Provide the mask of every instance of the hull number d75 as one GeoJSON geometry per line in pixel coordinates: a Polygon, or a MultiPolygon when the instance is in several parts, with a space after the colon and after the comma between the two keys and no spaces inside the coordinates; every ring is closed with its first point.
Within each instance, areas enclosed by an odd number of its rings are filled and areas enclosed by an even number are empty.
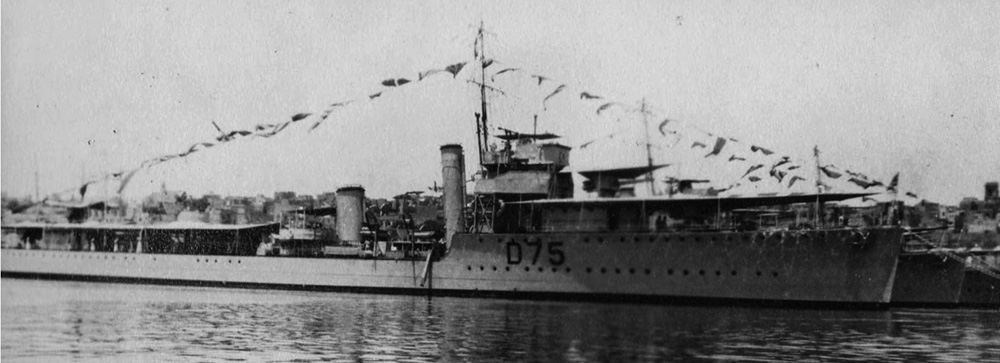
{"type": "Polygon", "coordinates": [[[565,256],[562,248],[564,242],[552,241],[544,242],[539,238],[535,237],[523,242],[519,242],[512,238],[506,244],[507,263],[511,265],[516,265],[524,262],[533,265],[537,264],[543,253],[549,264],[556,266],[562,265],[565,261],[565,256]]]}

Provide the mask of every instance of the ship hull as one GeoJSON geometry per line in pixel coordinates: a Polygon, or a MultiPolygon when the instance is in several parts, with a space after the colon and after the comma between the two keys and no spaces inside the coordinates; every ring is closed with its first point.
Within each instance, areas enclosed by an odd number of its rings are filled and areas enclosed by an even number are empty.
{"type": "Polygon", "coordinates": [[[944,255],[929,253],[911,253],[900,256],[896,281],[893,288],[892,305],[916,307],[1000,307],[1000,280],[983,272],[967,267],[964,261],[944,255]]]}
{"type": "Polygon", "coordinates": [[[3,276],[145,283],[421,294],[491,296],[522,298],[554,298],[780,306],[859,307],[885,307],[889,303],[901,239],[900,229],[872,229],[865,240],[848,230],[771,233],[650,233],[480,234],[456,234],[449,251],[436,262],[404,260],[182,255],[28,250],[2,250],[3,276]]]}

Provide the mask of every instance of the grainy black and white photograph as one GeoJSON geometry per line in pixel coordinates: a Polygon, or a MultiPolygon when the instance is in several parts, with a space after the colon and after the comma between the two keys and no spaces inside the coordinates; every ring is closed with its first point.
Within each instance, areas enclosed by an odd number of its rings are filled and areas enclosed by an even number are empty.
{"type": "Polygon", "coordinates": [[[974,362],[1000,361],[1000,3],[993,1],[673,1],[631,0],[613,1],[1,0],[0,10],[0,112],[2,219],[0,358],[6,362],[974,362]]]}

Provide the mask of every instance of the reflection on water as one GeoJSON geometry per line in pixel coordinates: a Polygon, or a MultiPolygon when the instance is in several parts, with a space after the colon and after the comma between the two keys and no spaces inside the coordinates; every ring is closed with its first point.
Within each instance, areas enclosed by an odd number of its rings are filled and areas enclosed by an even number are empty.
{"type": "Polygon", "coordinates": [[[777,361],[1000,361],[1000,312],[976,310],[910,310],[865,312],[682,307],[674,306],[520,301],[250,290],[130,285],[2,279],[2,360],[6,361],[347,361],[777,361]]]}

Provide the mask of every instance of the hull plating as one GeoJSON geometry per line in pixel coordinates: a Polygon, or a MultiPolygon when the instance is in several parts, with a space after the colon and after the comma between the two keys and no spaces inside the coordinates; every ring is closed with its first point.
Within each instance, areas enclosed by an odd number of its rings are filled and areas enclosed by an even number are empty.
{"type": "Polygon", "coordinates": [[[2,272],[7,276],[32,276],[265,287],[362,290],[413,293],[431,290],[456,294],[651,298],[682,301],[768,301],[795,304],[830,303],[834,304],[885,305],[889,302],[902,233],[897,229],[873,229],[867,239],[860,240],[848,230],[774,233],[592,234],[457,234],[448,254],[432,264],[429,286],[420,286],[426,262],[397,260],[176,255],[24,250],[2,250],[2,272]]]}
{"type": "Polygon", "coordinates": [[[994,277],[973,269],[967,269],[962,261],[931,253],[906,254],[900,257],[896,281],[891,302],[895,305],[908,306],[976,306],[993,307],[1000,306],[1000,281],[994,277]]]}

